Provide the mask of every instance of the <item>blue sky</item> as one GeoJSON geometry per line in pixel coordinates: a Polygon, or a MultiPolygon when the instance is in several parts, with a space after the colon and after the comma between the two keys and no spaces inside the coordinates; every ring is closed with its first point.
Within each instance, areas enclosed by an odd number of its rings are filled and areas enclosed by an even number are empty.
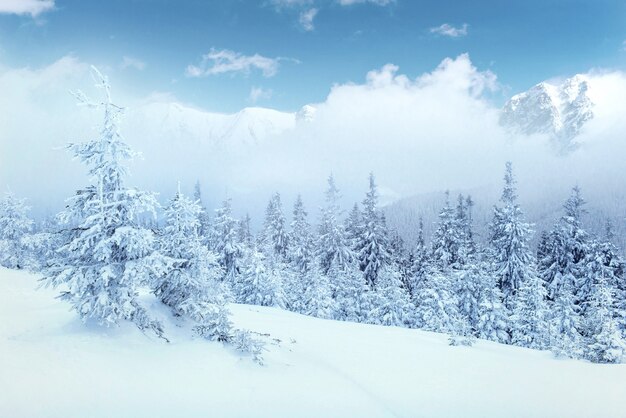
{"type": "Polygon", "coordinates": [[[491,69],[505,87],[498,100],[548,78],[588,71],[592,68],[626,69],[626,2],[609,0],[581,1],[530,0],[524,1],[482,0],[477,1],[427,0],[241,0],[219,1],[183,0],[116,0],[98,1],[76,0],[0,0],[0,44],[0,63],[4,66],[38,68],[69,54],[104,68],[131,93],[144,95],[154,91],[171,92],[181,100],[210,110],[230,112],[252,104],[292,111],[307,103],[323,101],[334,83],[361,82],[368,71],[392,62],[400,67],[400,72],[412,77],[433,69],[442,59],[468,52],[474,64],[481,70],[491,69]],[[221,65],[204,55],[212,53],[221,65]]]}

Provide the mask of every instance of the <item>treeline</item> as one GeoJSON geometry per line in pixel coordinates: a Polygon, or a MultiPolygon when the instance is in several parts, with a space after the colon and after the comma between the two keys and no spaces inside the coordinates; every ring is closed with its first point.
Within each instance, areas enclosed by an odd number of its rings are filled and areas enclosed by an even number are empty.
{"type": "MultiPolygon", "coordinates": [[[[107,80],[96,72],[107,99],[95,105],[104,108],[105,118],[100,137],[68,148],[87,166],[93,183],[77,192],[57,219],[34,232],[23,201],[8,194],[0,208],[0,263],[11,268],[29,268],[44,272],[43,284],[62,288],[61,298],[69,302],[80,315],[110,325],[126,320],[165,338],[165,330],[138,301],[138,288],[147,287],[177,316],[194,322],[197,335],[235,345],[258,356],[262,345],[246,331],[232,329],[227,302],[274,306],[322,318],[415,328],[450,334],[450,344],[471,344],[475,337],[535,349],[550,349],[558,355],[604,362],[619,362],[624,358],[626,330],[626,264],[611,241],[610,227],[604,237],[591,236],[584,229],[584,202],[577,187],[564,205],[563,216],[552,230],[543,233],[536,252],[529,245],[533,232],[518,203],[512,165],[507,162],[502,195],[494,209],[487,239],[480,243],[473,234],[472,198],[461,196],[453,203],[447,195],[431,240],[427,243],[420,228],[418,242],[408,249],[396,232],[389,229],[378,205],[378,192],[374,176],[370,174],[368,190],[362,202],[345,214],[339,204],[340,192],[333,177],[329,178],[319,224],[312,227],[302,199],[297,197],[288,226],[280,194],[273,195],[268,203],[262,228],[256,236],[251,232],[249,217],[234,219],[229,199],[210,216],[202,201],[199,184],[192,199],[178,191],[164,209],[164,220],[156,222],[157,202],[153,194],[126,187],[123,163],[134,154],[119,135],[118,118],[123,110],[111,103],[107,80]],[[154,220],[149,228],[143,220],[145,213],[152,213],[154,220]]],[[[90,105],[84,95],[78,97],[90,105]]]]}

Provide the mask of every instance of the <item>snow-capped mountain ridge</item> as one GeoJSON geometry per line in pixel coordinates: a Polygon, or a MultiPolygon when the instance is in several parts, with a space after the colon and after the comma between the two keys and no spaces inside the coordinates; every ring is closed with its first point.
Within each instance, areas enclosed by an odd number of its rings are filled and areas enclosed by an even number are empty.
{"type": "Polygon", "coordinates": [[[593,117],[593,108],[594,104],[588,96],[589,84],[590,80],[586,75],[578,74],[559,83],[545,81],[537,84],[527,91],[513,96],[503,107],[500,118],[500,123],[512,131],[528,135],[535,134],[546,134],[550,135],[565,147],[571,146],[575,137],[580,133],[585,123],[593,117]]]}
{"type": "Polygon", "coordinates": [[[151,102],[133,110],[127,119],[129,130],[141,132],[144,137],[148,134],[152,137],[167,137],[174,142],[184,141],[201,142],[205,145],[250,145],[263,143],[268,137],[280,134],[295,127],[296,121],[296,114],[291,112],[283,112],[267,108],[247,107],[238,112],[231,114],[209,112],[186,106],[176,102],[151,102]]]}

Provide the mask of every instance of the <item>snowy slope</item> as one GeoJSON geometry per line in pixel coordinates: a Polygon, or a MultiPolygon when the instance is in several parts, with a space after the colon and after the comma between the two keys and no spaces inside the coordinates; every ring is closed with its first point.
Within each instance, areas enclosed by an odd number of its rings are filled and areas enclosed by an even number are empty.
{"type": "Polygon", "coordinates": [[[421,331],[320,320],[275,309],[241,305],[232,305],[237,325],[270,335],[269,339],[280,339],[269,346],[263,367],[218,344],[188,338],[185,330],[166,322],[170,344],[142,334],[131,326],[109,329],[83,325],[65,304],[54,299],[54,292],[46,290],[35,291],[37,276],[1,269],[0,276],[0,416],[9,417],[332,417],[623,417],[626,409],[626,365],[596,365],[579,361],[554,359],[547,353],[483,342],[471,347],[449,347],[445,336],[421,331]]]}
{"type": "Polygon", "coordinates": [[[588,94],[590,80],[583,75],[577,75],[559,83],[541,82],[525,92],[513,96],[502,109],[500,121],[502,125],[524,134],[549,134],[566,146],[578,135],[586,122],[593,118],[593,104],[588,94]]]}

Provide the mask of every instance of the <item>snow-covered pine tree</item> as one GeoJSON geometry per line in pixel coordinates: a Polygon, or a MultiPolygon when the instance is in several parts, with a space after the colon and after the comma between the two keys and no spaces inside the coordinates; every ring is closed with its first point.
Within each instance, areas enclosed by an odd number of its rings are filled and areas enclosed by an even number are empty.
{"type": "Polygon", "coordinates": [[[530,276],[535,273],[532,269],[535,262],[533,255],[529,247],[529,242],[533,232],[530,224],[524,222],[524,215],[517,201],[517,194],[515,185],[516,181],[513,175],[512,164],[507,161],[505,171],[503,191],[500,200],[501,206],[494,206],[493,219],[490,226],[489,248],[493,258],[494,270],[506,304],[511,309],[510,299],[525,281],[530,280],[530,276]]]}
{"type": "Polygon", "coordinates": [[[303,272],[299,275],[299,279],[302,285],[302,295],[298,295],[302,302],[302,307],[301,312],[308,315],[320,318],[329,319],[334,316],[335,308],[334,301],[332,297],[330,283],[328,277],[319,273],[318,267],[312,264],[309,269],[303,272]]]}
{"type": "Polygon", "coordinates": [[[419,221],[418,234],[415,247],[414,246],[413,254],[412,271],[408,289],[410,295],[413,301],[415,295],[416,289],[418,285],[425,275],[429,268],[430,262],[429,251],[424,238],[424,233],[423,218],[420,216],[419,221]]]}
{"type": "Polygon", "coordinates": [[[507,331],[510,323],[510,314],[503,302],[503,296],[501,291],[494,276],[485,272],[486,274],[483,276],[481,298],[479,304],[479,317],[476,335],[480,338],[502,343],[507,343],[509,340],[509,335],[507,331]]]}
{"type": "Polygon", "coordinates": [[[240,303],[250,304],[264,306],[274,306],[282,308],[286,308],[286,298],[283,290],[281,278],[272,267],[267,266],[266,258],[261,252],[254,250],[248,254],[247,260],[242,263],[245,267],[243,272],[238,278],[235,288],[236,299],[240,303]]]}
{"type": "MultiPolygon", "coordinates": [[[[467,201],[462,194],[459,194],[455,211],[455,216],[454,225],[457,230],[455,235],[459,237],[457,268],[461,268],[475,256],[475,243],[473,242],[473,238],[471,214],[471,207],[467,206],[467,201]]],[[[473,206],[473,201],[468,197],[473,206]]]]}
{"type": "Polygon", "coordinates": [[[33,226],[33,221],[28,217],[27,213],[31,208],[25,205],[26,199],[20,199],[15,197],[12,192],[7,191],[2,201],[0,201],[0,265],[10,268],[17,269],[22,269],[28,266],[28,238],[33,226]]]}
{"type": "Polygon", "coordinates": [[[330,269],[326,275],[329,279],[335,303],[334,304],[335,311],[333,315],[333,319],[354,322],[366,322],[372,306],[373,292],[366,283],[362,273],[354,260],[353,262],[343,266],[333,263],[330,269]]]}
{"type": "Polygon", "coordinates": [[[247,212],[243,219],[238,221],[237,230],[237,241],[240,245],[243,248],[247,251],[252,249],[254,244],[253,236],[251,230],[251,218],[247,212]]]}
{"type": "MultiPolygon", "coordinates": [[[[302,198],[299,194],[293,208],[293,218],[289,235],[289,250],[287,256],[288,265],[283,278],[283,285],[285,292],[288,296],[288,308],[293,311],[316,316],[329,317],[332,313],[332,309],[328,306],[328,312],[324,312],[328,303],[325,299],[324,292],[326,291],[330,296],[330,288],[326,282],[326,286],[320,285],[320,290],[315,282],[316,278],[319,274],[315,257],[315,247],[311,230],[302,198]],[[318,293],[320,294],[321,301],[315,300],[318,293]]],[[[326,277],[322,278],[327,281],[326,277]]]]}
{"type": "Polygon", "coordinates": [[[537,349],[544,349],[549,347],[549,340],[550,336],[549,323],[550,318],[547,300],[547,292],[544,286],[543,280],[538,276],[534,270],[534,266],[530,265],[526,273],[528,273],[511,299],[512,310],[511,327],[512,344],[537,349]]]}
{"type": "Polygon", "coordinates": [[[433,265],[443,272],[458,264],[459,260],[459,247],[462,241],[456,221],[455,216],[455,211],[450,204],[449,196],[449,192],[445,191],[445,204],[439,214],[439,220],[431,243],[432,249],[431,254],[431,258],[433,265]]]}
{"type": "Polygon", "coordinates": [[[305,273],[311,269],[315,258],[315,253],[313,236],[307,219],[308,215],[306,211],[300,195],[298,195],[293,210],[293,219],[291,225],[291,229],[289,237],[290,246],[289,251],[289,261],[295,271],[305,273]]]}
{"type": "Polygon", "coordinates": [[[585,203],[578,187],[574,187],[570,196],[564,204],[565,213],[549,235],[549,241],[546,246],[547,254],[539,263],[539,271],[541,276],[547,283],[548,294],[551,299],[566,282],[570,282],[571,288],[575,290],[575,302],[585,299],[589,296],[584,294],[584,290],[579,290],[585,275],[584,268],[584,261],[589,250],[589,240],[587,232],[582,227],[582,217],[586,212],[583,207],[585,203]]]}
{"type": "Polygon", "coordinates": [[[554,300],[551,304],[550,335],[550,346],[553,352],[558,356],[577,358],[583,356],[583,341],[579,331],[580,325],[580,319],[578,307],[574,302],[574,295],[571,281],[565,281],[556,290],[554,296],[554,300]]]}
{"type": "Polygon", "coordinates": [[[330,276],[329,271],[334,267],[338,270],[345,270],[352,261],[354,257],[350,242],[346,239],[345,230],[339,220],[341,212],[338,202],[340,197],[339,190],[336,185],[332,173],[328,179],[328,187],[325,193],[326,206],[322,208],[319,230],[319,237],[317,245],[317,257],[319,261],[321,273],[330,276]]]}
{"type": "Polygon", "coordinates": [[[212,239],[213,249],[217,256],[218,260],[224,271],[224,280],[231,284],[235,282],[235,277],[239,272],[242,249],[237,239],[237,222],[232,216],[231,199],[225,199],[220,208],[215,210],[215,216],[212,225],[212,239]]]}
{"type": "Polygon", "coordinates": [[[368,322],[381,325],[415,327],[415,318],[414,307],[411,303],[409,294],[402,285],[400,274],[390,266],[386,266],[379,273],[376,289],[372,292],[370,311],[368,317],[368,322]]]}
{"type": "Polygon", "coordinates": [[[390,268],[391,268],[399,273],[402,286],[410,295],[409,291],[413,277],[413,270],[414,260],[413,253],[406,250],[404,241],[396,230],[393,230],[390,235],[391,237],[389,241],[390,268]]]}
{"type": "Polygon", "coordinates": [[[200,205],[181,193],[180,188],[171,200],[165,210],[166,223],[160,238],[162,253],[174,259],[174,267],[162,280],[155,284],[154,293],[163,303],[171,308],[174,314],[196,322],[195,330],[203,337],[220,341],[229,341],[232,336],[232,326],[230,320],[230,314],[225,305],[228,297],[226,288],[220,283],[225,272],[218,262],[217,256],[203,245],[198,233],[200,224],[199,216],[202,212],[200,205]]]}
{"type": "Polygon", "coordinates": [[[210,217],[208,212],[205,206],[202,198],[201,185],[199,180],[197,180],[194,187],[194,201],[200,206],[201,210],[200,214],[198,216],[199,222],[198,233],[202,240],[206,243],[208,242],[209,235],[211,224],[210,217]]]}
{"type": "Polygon", "coordinates": [[[414,300],[416,304],[416,327],[431,331],[447,333],[454,335],[463,334],[462,323],[458,309],[458,300],[453,288],[453,284],[450,276],[443,273],[436,267],[431,267],[417,286],[414,296],[414,300]]]}
{"type": "Polygon", "coordinates": [[[89,176],[93,183],[68,200],[68,206],[60,216],[61,220],[69,226],[65,235],[66,239],[53,266],[48,269],[43,280],[45,286],[64,286],[60,298],[69,302],[84,320],[93,319],[104,325],[114,325],[123,320],[129,320],[143,330],[151,330],[161,337],[163,332],[161,324],[150,317],[137,299],[137,288],[141,283],[153,283],[156,277],[161,277],[170,269],[168,260],[155,251],[155,240],[153,232],[142,227],[139,221],[140,215],[147,212],[154,215],[157,203],[153,194],[126,187],[123,182],[127,172],[123,164],[135,155],[130,147],[123,141],[118,124],[124,109],[112,103],[108,79],[92,66],[92,76],[103,93],[103,100],[91,103],[81,91],[74,94],[83,105],[102,109],[104,113],[103,127],[96,138],[83,143],[70,144],[68,148],[74,156],[89,168],[89,176]]]}
{"type": "Polygon", "coordinates": [[[356,202],[353,207],[349,213],[347,218],[345,222],[345,233],[347,241],[350,243],[349,246],[354,252],[356,249],[360,234],[360,228],[362,224],[361,215],[358,204],[356,202]]]}
{"type": "MultiPolygon", "coordinates": [[[[583,334],[587,339],[588,343],[585,352],[585,357],[592,361],[602,363],[612,363],[621,362],[626,352],[626,345],[619,327],[618,321],[621,319],[614,298],[616,290],[611,284],[614,279],[612,271],[604,265],[601,252],[597,251],[597,256],[587,264],[589,272],[589,279],[590,287],[587,299],[581,301],[581,309],[583,313],[583,334]]],[[[593,254],[593,249],[589,252],[593,254]]]]}
{"type": "Polygon", "coordinates": [[[477,334],[481,306],[480,305],[484,291],[486,270],[478,263],[472,263],[454,274],[455,284],[455,292],[457,295],[459,306],[459,315],[466,320],[469,325],[472,333],[477,334]]]}
{"type": "Polygon", "coordinates": [[[288,235],[285,226],[285,219],[282,207],[281,197],[279,193],[275,193],[271,198],[266,210],[266,214],[260,239],[260,249],[264,252],[271,263],[281,262],[286,261],[288,249],[288,235]]]}
{"type": "Polygon", "coordinates": [[[382,215],[378,208],[378,192],[373,173],[370,173],[369,180],[369,189],[363,202],[363,210],[361,216],[361,225],[359,229],[359,235],[356,248],[356,254],[359,261],[359,265],[369,286],[375,288],[378,277],[379,271],[387,266],[390,261],[389,245],[387,232],[382,215]]]}

